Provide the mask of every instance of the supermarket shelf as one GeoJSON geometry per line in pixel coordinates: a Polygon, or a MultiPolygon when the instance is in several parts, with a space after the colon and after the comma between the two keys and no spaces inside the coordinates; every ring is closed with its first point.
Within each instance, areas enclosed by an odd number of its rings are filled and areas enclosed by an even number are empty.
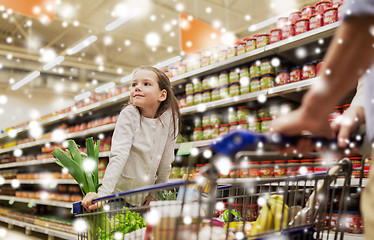
{"type": "Polygon", "coordinates": [[[182,115],[190,114],[199,112],[203,112],[209,109],[213,109],[219,107],[223,107],[245,102],[256,100],[260,95],[275,96],[289,92],[301,91],[302,90],[310,87],[314,82],[318,81],[319,77],[309,79],[284,85],[271,88],[264,90],[249,93],[237,96],[210,102],[188,107],[181,108],[180,111],[182,115]]]}
{"type": "Polygon", "coordinates": [[[78,235],[74,234],[70,234],[65,232],[55,230],[40,226],[28,223],[23,222],[13,219],[1,216],[0,217],[0,221],[13,225],[14,225],[25,228],[29,230],[42,233],[50,236],[54,236],[65,239],[69,240],[78,239],[78,235]]]}
{"type": "MultiPolygon", "coordinates": [[[[365,240],[365,238],[363,234],[356,234],[348,233],[344,233],[344,240],[365,240]]],[[[331,233],[329,239],[333,239],[334,234],[333,236],[331,233]]]]}
{"type": "MultiPolygon", "coordinates": [[[[20,184],[48,184],[46,185],[53,184],[54,182],[57,184],[77,184],[76,180],[72,179],[15,179],[17,180],[18,180],[20,184]]],[[[4,184],[11,184],[12,180],[14,180],[14,179],[4,180],[4,184]]]]}
{"type": "Polygon", "coordinates": [[[297,35],[292,37],[254,50],[211,65],[206,66],[193,71],[188,72],[184,74],[179,75],[170,79],[171,83],[177,84],[183,82],[187,78],[199,77],[215,73],[247,63],[251,61],[257,60],[261,58],[273,55],[287,50],[296,48],[309,43],[318,41],[319,39],[333,36],[337,28],[342,23],[337,22],[297,35]]]}
{"type": "MultiPolygon", "coordinates": [[[[88,129],[83,131],[66,134],[66,139],[74,138],[79,137],[83,137],[92,134],[100,133],[106,131],[110,131],[114,129],[115,125],[115,123],[111,123],[113,124],[109,124],[102,126],[101,126],[94,128],[88,129]]],[[[16,149],[21,149],[28,148],[36,146],[43,145],[47,143],[53,142],[53,140],[51,139],[41,139],[43,140],[39,140],[23,144],[22,144],[12,147],[1,149],[0,150],[0,154],[13,151],[16,149]]]]}
{"type": "Polygon", "coordinates": [[[72,208],[72,202],[53,201],[49,200],[45,200],[33,199],[16,197],[12,196],[8,196],[0,195],[0,200],[4,200],[8,201],[11,200],[17,202],[28,203],[33,202],[36,204],[53,206],[67,208],[72,208]]]}
{"type": "Polygon", "coordinates": [[[13,167],[25,166],[38,165],[47,164],[55,162],[55,159],[53,158],[47,158],[49,159],[36,160],[26,161],[18,162],[14,162],[10,163],[0,164],[0,169],[12,168],[13,167]]]}
{"type": "MultiPolygon", "coordinates": [[[[265,57],[269,56],[301,46],[308,43],[314,42],[322,38],[333,36],[333,35],[337,28],[342,23],[336,22],[292,37],[243,54],[205,67],[179,75],[170,79],[173,85],[179,84],[183,82],[188,78],[199,77],[231,68],[265,57]]],[[[129,97],[129,92],[126,92],[100,102],[94,103],[84,107],[80,108],[73,112],[58,115],[42,121],[40,121],[40,125],[46,125],[67,119],[75,115],[106,107],[115,104],[119,101],[126,101],[129,97]]],[[[28,130],[28,126],[26,126],[15,130],[19,133],[28,130]]],[[[0,135],[0,139],[8,137],[7,133],[0,135]]]]}
{"type": "MultiPolygon", "coordinates": [[[[239,184],[244,183],[242,184],[247,183],[250,181],[255,181],[258,179],[254,178],[235,178],[237,179],[231,178],[220,178],[222,179],[218,179],[217,184],[220,185],[230,185],[236,183],[236,184],[239,183],[239,184]]],[[[357,178],[352,178],[351,181],[351,186],[358,186],[359,182],[359,179],[357,178]]],[[[344,180],[343,178],[338,178],[336,182],[335,186],[343,186],[344,180]]],[[[314,186],[314,181],[307,180],[306,182],[306,186],[314,186]]],[[[365,187],[368,181],[368,179],[366,178],[364,178],[362,184],[363,187],[365,187]]],[[[284,182],[282,183],[281,181],[280,186],[284,186],[284,182]]],[[[273,185],[278,186],[278,183],[274,183],[273,185]]],[[[267,178],[257,178],[263,180],[267,178]]],[[[268,178],[269,180],[274,178],[268,178]]],[[[301,181],[304,182],[306,181],[301,181]]]]}
{"type": "MultiPolygon", "coordinates": [[[[65,120],[79,114],[85,113],[93,110],[97,110],[114,104],[117,104],[118,101],[124,101],[128,99],[129,97],[129,91],[107,99],[103,101],[94,103],[71,112],[58,115],[39,122],[41,126],[42,126],[65,120]]],[[[30,127],[27,126],[16,129],[17,134],[25,131],[29,129],[29,128],[30,127]]],[[[0,135],[0,139],[7,137],[9,137],[7,133],[0,135]]]]}
{"type": "MultiPolygon", "coordinates": [[[[208,146],[214,141],[216,140],[203,140],[201,141],[194,141],[193,143],[193,147],[204,147],[208,146]]],[[[175,145],[175,149],[178,149],[180,147],[182,143],[178,143],[175,145]]]]}

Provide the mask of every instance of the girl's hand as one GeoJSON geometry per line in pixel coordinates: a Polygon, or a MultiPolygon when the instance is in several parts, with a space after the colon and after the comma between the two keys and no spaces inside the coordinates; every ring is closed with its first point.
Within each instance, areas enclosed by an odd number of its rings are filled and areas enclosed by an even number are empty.
{"type": "Polygon", "coordinates": [[[82,204],[84,208],[88,211],[90,211],[96,209],[102,205],[100,202],[92,203],[92,200],[99,197],[98,193],[90,192],[89,193],[88,192],[82,201],[82,204]]]}
{"type": "Polygon", "coordinates": [[[143,201],[142,205],[145,206],[149,206],[149,203],[152,201],[156,201],[156,199],[149,194],[148,194],[143,201]]]}

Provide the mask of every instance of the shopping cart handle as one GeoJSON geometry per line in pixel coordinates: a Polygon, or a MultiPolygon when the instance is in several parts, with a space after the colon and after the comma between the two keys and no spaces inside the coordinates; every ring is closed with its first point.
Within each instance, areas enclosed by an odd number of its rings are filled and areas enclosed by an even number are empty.
{"type": "MultiPolygon", "coordinates": [[[[231,155],[237,153],[237,152],[247,148],[256,147],[260,142],[266,146],[276,146],[283,147],[288,144],[292,145],[296,143],[300,138],[308,138],[314,143],[319,143],[323,146],[329,146],[331,143],[336,145],[337,141],[336,139],[328,139],[320,137],[308,136],[287,137],[278,133],[255,133],[247,131],[241,130],[237,130],[213,142],[211,146],[213,150],[220,154],[227,155],[231,155]]],[[[364,137],[357,137],[349,141],[355,143],[358,147],[362,142],[364,137]]]]}

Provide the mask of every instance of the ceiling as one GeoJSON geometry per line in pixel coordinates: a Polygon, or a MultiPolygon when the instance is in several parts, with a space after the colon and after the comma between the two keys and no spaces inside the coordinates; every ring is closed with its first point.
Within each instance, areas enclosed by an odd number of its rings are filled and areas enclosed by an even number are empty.
{"type": "MultiPolygon", "coordinates": [[[[56,0],[56,15],[54,20],[50,22],[44,22],[37,19],[13,13],[8,14],[6,9],[0,13],[0,67],[0,94],[11,89],[11,82],[17,82],[33,71],[38,70],[42,72],[41,76],[19,89],[21,95],[25,90],[37,92],[50,91],[63,84],[67,93],[73,95],[86,91],[91,91],[108,81],[113,81],[120,86],[120,78],[130,73],[135,68],[142,65],[152,65],[180,54],[178,17],[180,12],[187,13],[200,20],[235,34],[239,39],[255,34],[247,31],[249,26],[263,21],[292,9],[300,9],[306,5],[314,4],[318,1],[305,0],[303,1],[291,0],[124,0],[56,0]],[[136,8],[141,9],[141,13],[113,31],[106,31],[105,27],[117,18],[116,11],[125,5],[131,11],[136,8]],[[60,65],[48,71],[43,71],[42,68],[45,63],[40,61],[41,57],[52,50],[56,53],[56,57],[62,54],[66,59],[60,65]],[[91,35],[97,36],[97,41],[76,54],[68,55],[67,50],[91,35]],[[158,46],[148,46],[145,42],[146,35],[153,32],[157,33],[161,40],[158,46]]],[[[268,32],[275,26],[271,26],[261,32],[268,32]]]]}

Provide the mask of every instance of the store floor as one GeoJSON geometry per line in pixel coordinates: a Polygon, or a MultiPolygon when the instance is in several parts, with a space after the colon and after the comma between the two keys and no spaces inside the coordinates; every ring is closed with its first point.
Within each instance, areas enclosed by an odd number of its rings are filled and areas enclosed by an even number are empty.
{"type": "Polygon", "coordinates": [[[4,223],[0,224],[0,240],[46,240],[49,238],[44,234],[32,232],[31,235],[26,235],[25,233],[25,229],[23,228],[18,227],[14,226],[13,229],[9,229],[6,224],[2,224],[4,223]]]}

